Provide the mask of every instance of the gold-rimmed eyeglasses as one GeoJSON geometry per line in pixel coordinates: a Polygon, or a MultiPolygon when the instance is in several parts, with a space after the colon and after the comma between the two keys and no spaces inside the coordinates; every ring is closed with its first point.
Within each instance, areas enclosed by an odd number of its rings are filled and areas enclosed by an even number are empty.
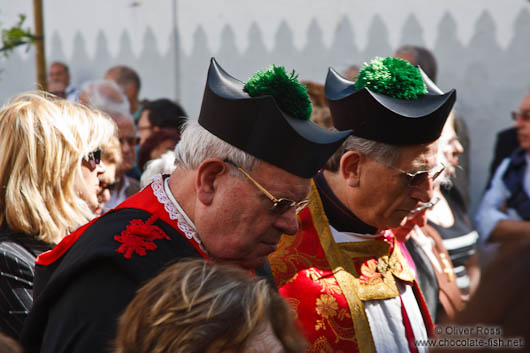
{"type": "Polygon", "coordinates": [[[232,165],[236,168],[264,194],[273,204],[271,211],[276,214],[282,214],[293,208],[294,208],[297,214],[309,205],[310,200],[305,199],[298,202],[290,199],[284,198],[276,198],[253,178],[242,168],[238,166],[234,163],[228,160],[223,161],[232,165]]]}
{"type": "Polygon", "coordinates": [[[444,164],[441,164],[440,167],[434,170],[428,171],[407,172],[400,169],[392,166],[387,166],[392,169],[396,170],[407,177],[408,181],[408,186],[415,187],[421,185],[429,179],[433,182],[435,180],[442,174],[446,167],[444,164]]]}

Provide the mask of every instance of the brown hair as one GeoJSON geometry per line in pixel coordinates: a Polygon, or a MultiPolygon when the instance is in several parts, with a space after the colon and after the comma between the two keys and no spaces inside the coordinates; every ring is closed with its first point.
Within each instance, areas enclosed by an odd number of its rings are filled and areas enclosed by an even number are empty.
{"type": "Polygon", "coordinates": [[[281,343],[285,352],[303,352],[305,348],[305,341],[295,325],[291,310],[284,300],[269,285],[264,279],[258,280],[246,271],[232,266],[215,264],[204,260],[190,260],[177,263],[169,267],[139,290],[120,319],[116,343],[116,353],[207,352],[208,348],[216,347],[219,351],[227,349],[242,352],[257,332],[269,322],[275,335],[281,343]]]}

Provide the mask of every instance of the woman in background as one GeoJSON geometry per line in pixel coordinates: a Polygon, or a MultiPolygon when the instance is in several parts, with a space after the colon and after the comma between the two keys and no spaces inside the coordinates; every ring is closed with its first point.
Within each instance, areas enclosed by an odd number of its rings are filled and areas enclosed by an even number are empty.
{"type": "Polygon", "coordinates": [[[104,172],[99,146],[116,134],[115,124],[101,113],[82,106],[41,93],[23,93],[0,109],[0,290],[2,297],[0,304],[0,331],[18,339],[25,318],[31,308],[35,260],[39,254],[51,248],[65,236],[91,219],[98,205],[97,193],[99,189],[98,175],[104,172]]]}
{"type": "MultiPolygon", "coordinates": [[[[478,233],[473,227],[463,198],[457,189],[449,183],[445,185],[436,184],[433,197],[439,201],[427,212],[428,223],[439,233],[443,240],[443,244],[449,253],[454,269],[457,284],[463,295],[464,300],[467,300],[477,287],[480,279],[480,271],[477,250],[478,233]]],[[[458,165],[458,156],[463,153],[463,148],[457,138],[454,126],[454,115],[451,113],[443,129],[440,144],[441,152],[447,162],[445,170],[445,179],[449,181],[454,174],[458,165]]]]}

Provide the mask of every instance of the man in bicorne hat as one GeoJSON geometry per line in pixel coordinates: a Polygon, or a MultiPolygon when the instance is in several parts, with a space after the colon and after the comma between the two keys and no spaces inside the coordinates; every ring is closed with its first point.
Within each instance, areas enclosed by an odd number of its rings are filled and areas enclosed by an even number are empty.
{"type": "Polygon", "coordinates": [[[294,73],[288,74],[282,66],[258,73],[245,84],[230,76],[212,58],[199,119],[188,123],[176,148],[176,170],[169,176],[158,176],[153,183],[109,212],[69,235],[51,251],[38,258],[35,286],[36,300],[22,336],[26,352],[106,352],[114,335],[117,318],[143,283],[154,277],[169,264],[183,258],[198,257],[235,265],[267,276],[267,255],[274,251],[282,233],[294,234],[298,231],[297,212],[305,207],[311,179],[350,133],[325,131],[310,121],[311,106],[305,88],[299,84],[294,73]]]}
{"type": "Polygon", "coordinates": [[[335,128],[339,130],[352,129],[353,133],[314,179],[309,196],[310,205],[299,214],[300,229],[295,237],[283,237],[276,251],[269,258],[277,286],[280,292],[293,306],[310,342],[309,352],[425,352],[426,347],[416,347],[415,340],[425,339],[432,333],[433,325],[405,251],[390,229],[403,225],[414,210],[432,198],[432,181],[443,171],[443,166],[437,165],[437,141],[456,97],[454,90],[444,94],[419,69],[400,59],[390,58],[377,58],[362,69],[355,82],[349,81],[330,69],[325,88],[335,128]]]}

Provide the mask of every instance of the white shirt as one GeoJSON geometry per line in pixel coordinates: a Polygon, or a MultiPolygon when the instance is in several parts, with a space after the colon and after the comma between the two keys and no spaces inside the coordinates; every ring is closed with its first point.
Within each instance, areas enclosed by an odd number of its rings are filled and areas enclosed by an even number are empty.
{"type": "Polygon", "coordinates": [[[108,202],[105,203],[104,208],[104,212],[106,212],[114,208],[121,203],[127,198],[126,195],[126,191],[127,189],[130,185],[128,178],[125,176],[123,176],[124,180],[123,186],[118,191],[116,188],[111,191],[111,196],[108,202]]]}

